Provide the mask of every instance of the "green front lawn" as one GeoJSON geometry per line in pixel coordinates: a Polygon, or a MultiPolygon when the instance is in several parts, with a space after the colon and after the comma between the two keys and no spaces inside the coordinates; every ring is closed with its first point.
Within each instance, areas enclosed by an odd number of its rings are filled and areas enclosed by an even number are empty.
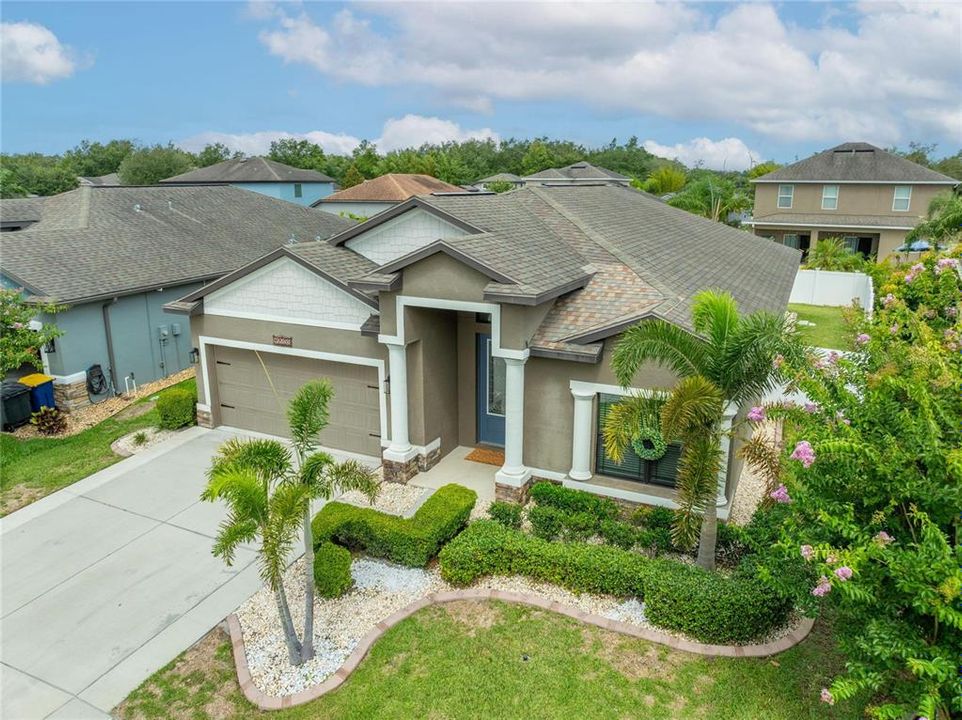
{"type": "MultiPolygon", "coordinates": [[[[8,434],[0,434],[0,515],[4,515],[77,481],[122,459],[111,451],[110,443],[131,432],[158,424],[157,410],[153,408],[141,416],[122,419],[110,418],[73,436],[64,437],[20,439],[8,434]]],[[[189,379],[171,387],[195,388],[195,379],[189,379]]],[[[160,395],[172,388],[168,388],[156,394],[160,395]]],[[[149,402],[147,397],[137,403],[149,402]]]]}
{"type": "Polygon", "coordinates": [[[852,343],[853,333],[845,323],[845,314],[848,308],[797,304],[788,304],[788,310],[797,313],[799,320],[813,323],[813,325],[798,325],[798,330],[803,341],[810,345],[829,349],[848,350],[852,349],[852,343]]]}
{"type": "Polygon", "coordinates": [[[722,718],[729,720],[859,719],[860,708],[849,702],[830,707],[819,701],[819,690],[842,665],[826,625],[821,623],[804,643],[772,659],[709,658],[673,651],[666,647],[602,630],[554,613],[502,602],[460,602],[428,607],[389,630],[340,690],[300,707],[272,713],[259,712],[244,699],[236,682],[229,641],[219,629],[146,681],[116,711],[121,719],[178,718],[307,720],[420,719],[503,718],[578,719],[641,718],[722,718]]]}

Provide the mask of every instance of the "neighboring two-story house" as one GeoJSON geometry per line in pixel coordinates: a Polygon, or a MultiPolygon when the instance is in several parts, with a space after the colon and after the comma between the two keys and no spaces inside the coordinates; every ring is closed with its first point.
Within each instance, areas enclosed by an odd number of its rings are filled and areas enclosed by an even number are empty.
{"type": "Polygon", "coordinates": [[[852,250],[880,260],[891,254],[904,243],[908,232],[925,216],[930,202],[937,194],[951,190],[959,181],[866,143],[857,142],[843,144],[755,179],[754,217],[750,222],[756,235],[763,236],[805,252],[821,238],[840,236],[852,250]]]}
{"type": "Polygon", "coordinates": [[[308,206],[333,193],[335,188],[334,179],[320,172],[292,167],[263,157],[251,157],[231,159],[162,180],[163,185],[230,185],[298,204],[308,206]]]}

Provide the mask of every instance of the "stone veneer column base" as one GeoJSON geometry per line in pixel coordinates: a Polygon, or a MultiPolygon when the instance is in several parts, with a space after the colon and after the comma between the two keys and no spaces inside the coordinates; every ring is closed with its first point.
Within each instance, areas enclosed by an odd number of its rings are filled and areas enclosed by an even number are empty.
{"type": "Polygon", "coordinates": [[[213,428],[211,411],[198,408],[196,410],[196,417],[197,425],[208,429],[213,428]]]}
{"type": "Polygon", "coordinates": [[[383,479],[387,482],[406,484],[420,471],[420,456],[417,455],[404,462],[395,461],[382,458],[382,469],[383,479]]]}
{"type": "Polygon", "coordinates": [[[86,386],[86,378],[75,382],[64,384],[59,384],[55,383],[53,388],[55,405],[62,411],[67,413],[87,407],[91,405],[86,386]]]}
{"type": "Polygon", "coordinates": [[[439,445],[422,456],[420,453],[417,457],[420,471],[425,472],[429,470],[437,464],[441,458],[441,450],[439,445]]]}
{"type": "Polygon", "coordinates": [[[529,492],[532,482],[538,480],[535,478],[530,478],[521,485],[513,485],[495,482],[495,497],[496,501],[523,504],[527,502],[529,492]]]}

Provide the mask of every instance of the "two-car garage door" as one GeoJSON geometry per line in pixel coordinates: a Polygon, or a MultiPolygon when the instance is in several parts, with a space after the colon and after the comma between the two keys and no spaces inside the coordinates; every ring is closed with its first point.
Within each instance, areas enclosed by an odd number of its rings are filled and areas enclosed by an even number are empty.
{"type": "Polygon", "coordinates": [[[330,423],[320,435],[320,445],[371,456],[380,456],[380,424],[378,375],[376,367],[326,361],[275,353],[216,346],[214,350],[214,372],[210,382],[216,384],[221,424],[281,436],[289,436],[286,414],[287,403],[297,390],[308,381],[324,378],[331,380],[335,393],[330,408],[330,423]]]}

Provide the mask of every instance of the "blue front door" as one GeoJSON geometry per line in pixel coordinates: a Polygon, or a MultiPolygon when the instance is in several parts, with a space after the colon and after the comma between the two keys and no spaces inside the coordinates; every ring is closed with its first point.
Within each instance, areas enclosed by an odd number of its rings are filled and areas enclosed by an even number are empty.
{"type": "Polygon", "coordinates": [[[503,446],[505,434],[505,393],[506,374],[504,358],[491,357],[491,336],[487,334],[477,334],[477,434],[479,443],[503,446]]]}

